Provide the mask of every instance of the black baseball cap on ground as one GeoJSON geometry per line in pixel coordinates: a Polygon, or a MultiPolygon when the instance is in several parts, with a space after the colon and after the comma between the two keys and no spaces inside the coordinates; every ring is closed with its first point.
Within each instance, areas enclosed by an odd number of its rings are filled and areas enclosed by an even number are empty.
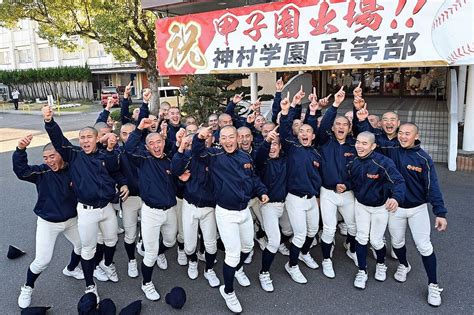
{"type": "Polygon", "coordinates": [[[29,307],[22,309],[21,314],[22,315],[42,315],[46,314],[47,310],[48,310],[52,307],[50,306],[37,306],[35,307],[29,307]]]}
{"type": "Polygon", "coordinates": [[[138,315],[141,313],[142,301],[143,300],[136,300],[127,306],[122,309],[119,314],[120,315],[138,315]]]}
{"type": "Polygon", "coordinates": [[[26,253],[13,245],[9,245],[8,253],[7,254],[7,258],[10,259],[15,259],[20,257],[24,255],[26,253]]]}
{"type": "Polygon", "coordinates": [[[173,308],[177,309],[181,309],[184,305],[186,301],[186,294],[183,288],[179,287],[175,287],[166,295],[165,299],[167,304],[171,305],[173,308]]]}

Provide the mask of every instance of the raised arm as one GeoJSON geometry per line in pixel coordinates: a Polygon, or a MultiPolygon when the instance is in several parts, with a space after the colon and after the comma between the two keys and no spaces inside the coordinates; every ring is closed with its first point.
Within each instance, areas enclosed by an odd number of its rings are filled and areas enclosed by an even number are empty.
{"type": "Polygon", "coordinates": [[[278,113],[281,111],[280,104],[282,97],[281,93],[284,86],[284,84],[282,78],[281,78],[276,81],[276,91],[272,106],[272,114],[271,121],[276,124],[277,122],[278,113]]]}
{"type": "Polygon", "coordinates": [[[28,161],[26,149],[30,144],[33,137],[32,135],[29,135],[19,140],[17,147],[13,154],[12,158],[13,166],[13,170],[17,177],[21,180],[27,181],[33,183],[35,183],[39,175],[47,169],[40,165],[34,165],[32,166],[28,165],[28,161]]]}
{"type": "Polygon", "coordinates": [[[234,127],[239,128],[243,126],[245,124],[241,121],[239,116],[235,114],[235,107],[242,99],[243,93],[239,94],[234,95],[233,99],[227,104],[225,111],[226,114],[230,115],[233,121],[234,127]]]}
{"type": "Polygon", "coordinates": [[[48,105],[44,105],[42,109],[43,116],[45,124],[45,128],[52,143],[57,152],[61,155],[64,161],[68,162],[73,160],[76,155],[76,151],[74,146],[70,142],[67,138],[65,138],[61,129],[58,124],[54,121],[53,116],[53,111],[48,105]]]}
{"type": "Polygon", "coordinates": [[[132,86],[132,82],[130,82],[125,88],[123,98],[121,101],[120,106],[120,114],[121,124],[124,125],[127,123],[132,123],[132,116],[129,110],[130,103],[131,103],[129,98],[130,96],[132,86]]]}

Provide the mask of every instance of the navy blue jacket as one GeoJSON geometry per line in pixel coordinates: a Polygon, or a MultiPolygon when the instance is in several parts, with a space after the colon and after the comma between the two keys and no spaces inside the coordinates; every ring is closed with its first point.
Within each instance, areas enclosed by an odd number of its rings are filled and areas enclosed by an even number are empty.
{"type": "Polygon", "coordinates": [[[175,143],[176,141],[176,134],[181,128],[185,129],[187,127],[181,124],[180,124],[176,126],[172,125],[168,120],[167,133],[167,140],[171,142],[171,143],[175,143]]]}
{"type": "Polygon", "coordinates": [[[121,124],[124,125],[127,123],[130,123],[137,124],[137,121],[133,121],[132,116],[129,109],[130,103],[131,103],[129,98],[123,98],[121,101],[120,118],[121,116],[121,124]]]}
{"type": "Polygon", "coordinates": [[[321,169],[322,185],[325,188],[331,190],[335,190],[337,184],[343,184],[346,186],[346,190],[351,190],[352,186],[349,174],[347,170],[347,166],[357,155],[355,148],[355,141],[352,137],[348,135],[344,143],[340,143],[332,132],[332,127],[337,114],[337,108],[332,106],[327,109],[321,121],[320,128],[318,129],[319,151],[321,155],[322,165],[321,169]]]}
{"type": "Polygon", "coordinates": [[[125,177],[120,173],[120,158],[118,152],[98,149],[94,153],[87,154],[79,147],[71,144],[64,136],[58,124],[53,119],[49,122],[45,123],[45,128],[55,149],[62,157],[65,162],[69,162],[73,189],[79,202],[94,207],[104,207],[110,202],[116,201],[116,183],[120,186],[127,184],[125,177]]]}
{"type": "Polygon", "coordinates": [[[139,190],[138,179],[138,169],[136,165],[131,161],[131,157],[129,155],[125,150],[125,146],[120,146],[118,150],[120,154],[120,165],[122,174],[126,177],[127,181],[127,185],[129,189],[129,196],[140,196],[139,190]]]}
{"type": "Polygon", "coordinates": [[[280,152],[280,156],[277,158],[270,158],[269,155],[271,144],[265,140],[258,150],[256,160],[257,172],[263,183],[268,189],[269,202],[284,202],[287,194],[286,184],[287,180],[287,160],[282,151],[280,152]]]}
{"type": "Polygon", "coordinates": [[[306,196],[310,197],[314,196],[318,197],[320,192],[321,183],[322,183],[319,171],[321,162],[321,156],[313,146],[305,147],[301,145],[296,137],[292,133],[292,124],[294,116],[296,112],[295,108],[290,107],[288,115],[281,115],[280,122],[280,136],[283,149],[287,156],[288,165],[287,166],[287,191],[297,196],[306,196]]]}
{"type": "Polygon", "coordinates": [[[225,112],[225,113],[230,115],[232,119],[233,123],[233,126],[238,129],[239,128],[246,125],[246,119],[242,118],[244,117],[239,117],[239,116],[235,114],[235,108],[236,104],[232,101],[230,101],[226,107],[225,112]]]}
{"type": "Polygon", "coordinates": [[[400,205],[404,200],[406,189],[405,182],[392,160],[377,152],[373,152],[364,158],[356,157],[348,166],[349,174],[351,178],[353,191],[358,202],[367,206],[376,207],[384,205],[388,198],[394,198],[400,205]]]}
{"type": "MultiPolygon", "coordinates": [[[[373,128],[368,119],[363,120],[365,121],[359,121],[357,120],[356,128],[355,129],[357,130],[357,134],[361,132],[366,131],[372,132],[375,136],[377,144],[378,143],[389,143],[392,145],[399,145],[398,137],[396,135],[394,138],[390,139],[387,135],[383,130],[384,129],[377,128],[373,128]]],[[[377,152],[381,152],[379,148],[377,148],[377,152]]]]}
{"type": "Polygon", "coordinates": [[[226,153],[223,149],[217,148],[206,148],[204,140],[195,137],[192,144],[192,155],[208,160],[208,164],[214,188],[214,194],[217,205],[228,210],[235,210],[239,211],[247,208],[249,201],[253,195],[261,196],[267,193],[267,189],[263,184],[258,176],[254,172],[253,162],[250,155],[238,149],[231,153],[226,153]]]}
{"type": "Polygon", "coordinates": [[[420,147],[421,142],[417,139],[414,147],[407,149],[403,148],[398,144],[394,144],[390,141],[386,141],[380,144],[381,152],[393,160],[398,170],[405,180],[406,186],[406,192],[404,201],[400,203],[400,207],[405,208],[412,208],[428,202],[432,204],[432,209],[434,214],[439,217],[445,217],[447,212],[444,203],[442,194],[440,189],[434,164],[431,157],[420,147]]]}
{"type": "Polygon", "coordinates": [[[176,179],[171,173],[171,161],[165,153],[162,158],[153,157],[140,143],[142,136],[142,131],[137,128],[130,134],[125,146],[126,151],[139,170],[139,175],[138,179],[140,194],[143,201],[146,205],[152,208],[163,209],[167,209],[176,205],[176,179]]]}
{"type": "Polygon", "coordinates": [[[103,109],[103,111],[101,112],[96,120],[96,123],[100,122],[107,123],[108,118],[110,114],[110,111],[106,110],[108,109],[103,109]]]}
{"type": "Polygon", "coordinates": [[[55,172],[46,164],[28,166],[28,162],[26,150],[22,150],[17,148],[12,157],[13,165],[13,170],[19,179],[30,182],[35,184],[38,195],[38,198],[33,211],[36,215],[49,222],[64,222],[77,216],[77,200],[71,185],[71,177],[68,165],[66,163],[64,168],[55,172]]]}
{"type": "Polygon", "coordinates": [[[184,183],[184,198],[191,204],[197,207],[210,207],[214,208],[216,204],[213,194],[213,188],[210,173],[208,169],[207,162],[208,158],[200,159],[198,155],[193,157],[190,150],[187,150],[183,153],[177,152],[173,157],[171,163],[171,170],[174,175],[179,177],[187,170],[189,170],[191,174],[189,180],[184,183]]]}
{"type": "MultiPolygon", "coordinates": [[[[276,92],[275,95],[272,105],[272,119],[271,117],[272,122],[276,124],[278,115],[281,110],[280,104],[282,99],[282,93],[280,92],[276,92]]],[[[298,104],[295,108],[294,120],[295,119],[300,119],[301,117],[302,110],[302,106],[298,104]]]]}

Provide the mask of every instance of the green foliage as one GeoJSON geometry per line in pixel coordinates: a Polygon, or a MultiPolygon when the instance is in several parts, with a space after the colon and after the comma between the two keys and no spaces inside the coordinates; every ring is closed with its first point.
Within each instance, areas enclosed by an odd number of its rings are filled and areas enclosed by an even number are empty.
{"type": "Polygon", "coordinates": [[[22,84],[26,84],[46,82],[54,82],[77,81],[82,82],[91,80],[92,75],[90,69],[87,67],[68,67],[46,68],[35,69],[15,70],[10,70],[0,71],[0,82],[9,86],[16,86],[22,84]]]}

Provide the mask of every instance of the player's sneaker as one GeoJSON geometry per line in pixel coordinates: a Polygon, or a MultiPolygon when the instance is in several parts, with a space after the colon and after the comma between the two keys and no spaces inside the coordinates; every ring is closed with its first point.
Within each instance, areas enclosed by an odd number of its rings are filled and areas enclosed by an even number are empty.
{"type": "Polygon", "coordinates": [[[81,269],[78,267],[71,271],[68,270],[67,265],[63,270],[62,272],[65,276],[72,277],[76,279],[80,280],[84,279],[84,275],[82,269],[81,269]]]}
{"type": "Polygon", "coordinates": [[[189,261],[188,270],[187,272],[190,279],[194,280],[195,279],[198,277],[198,262],[189,261]]]}
{"type": "Polygon", "coordinates": [[[246,287],[250,286],[250,281],[246,274],[245,273],[243,269],[243,267],[242,266],[239,270],[235,271],[235,277],[240,285],[244,287],[246,287]]]}
{"type": "Polygon", "coordinates": [[[411,266],[409,263],[407,268],[404,264],[399,264],[399,267],[398,265],[397,270],[394,275],[395,280],[402,283],[406,281],[407,277],[407,275],[410,271],[411,270],[411,266]]]}
{"type": "Polygon", "coordinates": [[[273,292],[274,290],[271,277],[269,272],[264,272],[259,274],[259,278],[262,289],[267,292],[273,292]]]}
{"type": "Polygon", "coordinates": [[[289,262],[288,261],[285,265],[285,269],[289,274],[294,281],[301,284],[306,284],[307,282],[307,280],[301,272],[298,265],[296,265],[292,267],[289,266],[289,262]]]}
{"type": "Polygon", "coordinates": [[[143,249],[142,248],[142,244],[143,244],[141,240],[139,241],[138,241],[136,245],[137,253],[143,257],[144,257],[145,254],[143,249]]]}
{"type": "Polygon", "coordinates": [[[208,269],[210,270],[204,271],[204,276],[208,281],[210,286],[214,288],[220,285],[220,281],[213,269],[208,269]]]}
{"type": "Polygon", "coordinates": [[[381,281],[382,282],[386,280],[386,276],[387,266],[384,264],[377,263],[376,265],[376,269],[374,277],[377,281],[381,281]]]}
{"type": "Polygon", "coordinates": [[[441,297],[441,293],[443,290],[444,289],[440,288],[438,284],[436,284],[430,283],[428,287],[428,295],[427,300],[429,305],[437,307],[441,305],[442,300],[441,297]]]}
{"type": "Polygon", "coordinates": [[[21,291],[20,294],[18,298],[18,306],[21,308],[28,308],[31,303],[31,301],[32,293],[34,289],[28,286],[24,285],[21,287],[21,291]]]}
{"type": "Polygon", "coordinates": [[[324,275],[329,278],[335,278],[335,273],[333,267],[333,265],[331,259],[324,259],[322,262],[322,270],[324,275]]]}
{"type": "Polygon", "coordinates": [[[97,299],[97,303],[99,303],[100,299],[98,293],[96,285],[95,284],[93,285],[87,286],[85,292],[85,294],[90,293],[94,293],[96,295],[97,299]]]}
{"type": "Polygon", "coordinates": [[[135,278],[139,276],[138,270],[137,263],[136,259],[135,259],[128,261],[128,276],[131,278],[135,278]]]}
{"type": "Polygon", "coordinates": [[[303,261],[308,267],[312,269],[316,269],[320,267],[319,266],[315,260],[312,257],[309,253],[309,251],[307,254],[303,254],[300,252],[299,256],[299,260],[303,261]]]}
{"type": "Polygon", "coordinates": [[[165,254],[159,254],[157,258],[157,265],[160,269],[165,270],[168,268],[167,261],[165,254]]]}
{"type": "Polygon", "coordinates": [[[249,256],[245,259],[244,263],[246,264],[250,264],[252,261],[253,255],[254,253],[253,248],[252,250],[249,254],[249,256]]]}
{"type": "Polygon", "coordinates": [[[345,250],[346,248],[346,255],[353,261],[356,266],[357,268],[358,266],[358,261],[357,257],[356,252],[351,252],[350,249],[350,244],[345,242],[343,243],[345,250]]]}
{"type": "Polygon", "coordinates": [[[115,266],[113,263],[108,266],[105,265],[105,261],[103,259],[99,264],[100,268],[103,269],[107,276],[107,278],[113,282],[117,282],[119,281],[115,266]]]}
{"type": "Polygon", "coordinates": [[[343,222],[342,222],[338,224],[339,232],[341,235],[346,236],[347,236],[348,232],[348,230],[347,225],[343,222]]]}
{"type": "Polygon", "coordinates": [[[150,281],[150,282],[141,285],[141,288],[143,292],[144,292],[147,299],[152,301],[156,301],[160,299],[160,295],[159,294],[156,290],[154,285],[153,282],[150,281]]]}
{"type": "Polygon", "coordinates": [[[242,308],[240,303],[235,294],[235,292],[229,293],[225,293],[224,289],[224,285],[223,285],[219,287],[219,290],[221,295],[224,299],[229,310],[233,312],[234,313],[240,313],[242,312],[242,308]]]}
{"type": "Polygon", "coordinates": [[[261,238],[255,239],[257,243],[258,243],[260,248],[262,251],[266,248],[267,244],[267,239],[266,241],[265,237],[263,237],[261,238]]]}
{"type": "Polygon", "coordinates": [[[178,247],[177,254],[177,259],[178,263],[180,266],[184,266],[188,263],[186,254],[184,250],[180,250],[178,247]]]}
{"type": "Polygon", "coordinates": [[[278,250],[281,254],[285,256],[289,256],[290,253],[288,248],[287,248],[285,244],[281,243],[278,249],[278,250]]]}
{"type": "Polygon", "coordinates": [[[96,266],[93,273],[94,279],[95,277],[98,281],[105,282],[109,280],[106,273],[105,272],[100,266],[96,266]]]}
{"type": "Polygon", "coordinates": [[[356,275],[354,282],[354,286],[359,289],[363,289],[362,290],[366,288],[366,283],[368,279],[368,273],[363,270],[359,270],[357,274],[356,275]]]}

